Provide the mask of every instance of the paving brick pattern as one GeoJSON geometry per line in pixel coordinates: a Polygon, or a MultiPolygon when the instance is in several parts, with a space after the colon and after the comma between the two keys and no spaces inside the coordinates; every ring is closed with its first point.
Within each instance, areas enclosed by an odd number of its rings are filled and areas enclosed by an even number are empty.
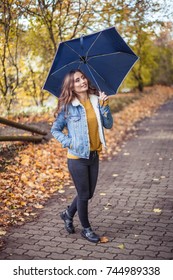
{"type": "Polygon", "coordinates": [[[109,241],[108,243],[93,244],[83,239],[80,234],[81,228],[78,217],[73,220],[76,227],[76,234],[68,235],[64,229],[63,223],[59,216],[60,211],[65,208],[74,195],[75,190],[66,186],[64,194],[55,194],[40,212],[39,217],[33,221],[29,222],[22,226],[12,228],[4,239],[5,244],[0,253],[0,259],[11,259],[15,260],[20,259],[26,260],[31,259],[47,259],[58,260],[81,259],[128,260],[173,259],[173,124],[173,99],[162,106],[151,118],[147,118],[136,125],[136,135],[123,144],[122,149],[112,160],[101,162],[100,167],[100,174],[96,192],[94,197],[89,205],[90,219],[93,227],[97,233],[108,237],[109,241]]]}

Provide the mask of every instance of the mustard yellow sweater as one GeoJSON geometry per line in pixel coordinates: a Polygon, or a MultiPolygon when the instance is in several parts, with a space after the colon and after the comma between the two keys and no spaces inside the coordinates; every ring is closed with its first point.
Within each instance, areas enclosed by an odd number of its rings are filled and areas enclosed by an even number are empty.
{"type": "MultiPolygon", "coordinates": [[[[90,150],[92,151],[96,151],[99,153],[100,153],[102,149],[102,145],[100,141],[98,129],[98,125],[96,115],[92,105],[89,98],[85,101],[80,101],[83,106],[84,106],[86,113],[88,128],[89,137],[90,141],[90,150]]],[[[79,159],[79,157],[73,155],[68,153],[67,156],[67,158],[75,159],[79,159]]],[[[104,106],[108,104],[107,100],[105,103],[104,101],[104,106]]]]}

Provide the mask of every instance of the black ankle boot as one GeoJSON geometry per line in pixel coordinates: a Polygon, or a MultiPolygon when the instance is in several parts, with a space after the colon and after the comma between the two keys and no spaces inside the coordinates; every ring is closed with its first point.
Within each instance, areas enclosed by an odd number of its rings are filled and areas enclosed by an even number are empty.
{"type": "Polygon", "coordinates": [[[84,228],[81,233],[82,236],[89,241],[95,243],[99,242],[100,240],[99,236],[95,234],[91,228],[91,227],[87,228],[84,228]]]}
{"type": "Polygon", "coordinates": [[[73,224],[73,218],[69,215],[67,210],[63,211],[60,215],[61,219],[64,221],[65,225],[65,227],[68,233],[73,234],[71,233],[75,233],[75,230],[73,224]]]}

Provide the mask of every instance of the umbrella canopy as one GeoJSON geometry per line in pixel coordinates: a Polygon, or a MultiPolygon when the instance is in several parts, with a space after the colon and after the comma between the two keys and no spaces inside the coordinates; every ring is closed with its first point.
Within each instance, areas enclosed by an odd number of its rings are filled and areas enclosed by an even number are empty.
{"type": "Polygon", "coordinates": [[[58,48],[47,78],[43,88],[58,97],[61,92],[61,85],[65,75],[72,70],[79,69],[84,72],[93,85],[99,90],[104,91],[108,95],[114,95],[127,74],[138,59],[136,55],[121,37],[114,27],[112,27],[90,35],[82,36],[79,38],[66,41],[60,43],[58,48]]]}

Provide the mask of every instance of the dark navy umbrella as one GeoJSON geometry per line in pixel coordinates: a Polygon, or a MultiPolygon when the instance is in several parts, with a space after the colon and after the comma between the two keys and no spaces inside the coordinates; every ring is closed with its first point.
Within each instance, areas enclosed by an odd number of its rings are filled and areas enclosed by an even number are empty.
{"type": "Polygon", "coordinates": [[[116,93],[120,85],[138,58],[136,55],[121,37],[114,27],[112,27],[102,31],[89,35],[67,41],[61,42],[57,50],[54,60],[43,88],[58,97],[61,91],[61,85],[65,75],[72,70],[79,69],[83,71],[97,89],[103,91],[108,95],[112,95],[116,93]]]}

